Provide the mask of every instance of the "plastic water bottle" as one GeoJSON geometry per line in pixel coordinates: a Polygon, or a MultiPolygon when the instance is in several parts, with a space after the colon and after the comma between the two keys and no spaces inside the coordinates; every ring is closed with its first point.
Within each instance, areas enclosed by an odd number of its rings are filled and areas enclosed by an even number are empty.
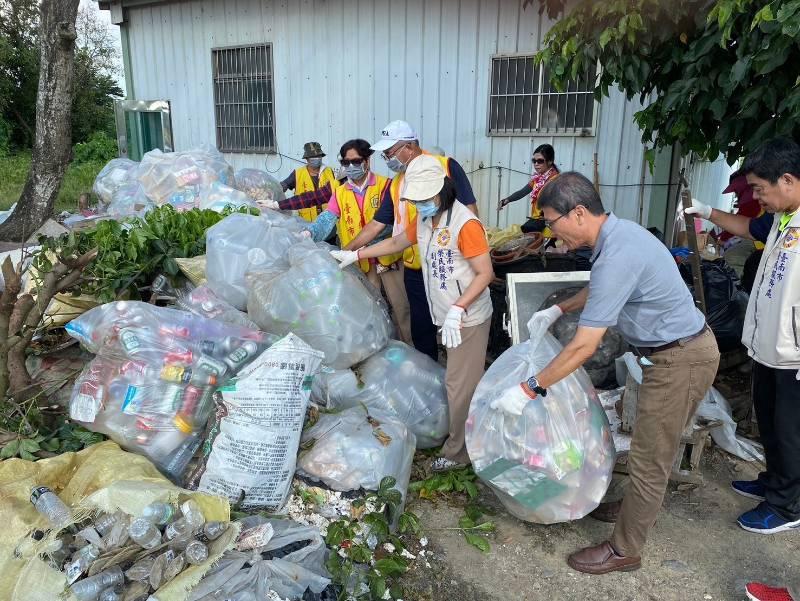
{"type": "Polygon", "coordinates": [[[131,566],[125,573],[128,580],[135,582],[142,582],[148,580],[152,570],[155,558],[151,556],[146,556],[131,566]]]}
{"type": "Polygon", "coordinates": [[[70,590],[80,601],[97,601],[100,595],[105,589],[115,587],[124,583],[124,574],[119,566],[115,566],[107,570],[90,577],[79,581],[71,585],[70,590]]]}
{"type": "Polygon", "coordinates": [[[165,540],[170,541],[191,536],[193,530],[192,524],[184,517],[168,525],[165,530],[164,534],[165,540]]]}
{"type": "Polygon", "coordinates": [[[173,505],[161,502],[154,502],[143,508],[142,517],[152,523],[159,525],[164,525],[172,521],[178,511],[173,505]]]}
{"type": "Polygon", "coordinates": [[[144,518],[137,518],[130,523],[129,530],[129,535],[131,539],[145,549],[152,549],[161,543],[161,535],[157,527],[148,520],[144,518]]]}
{"type": "Polygon", "coordinates": [[[117,516],[113,514],[105,514],[94,521],[93,526],[96,531],[102,536],[106,536],[112,529],[118,520],[117,516]]]}
{"type": "Polygon", "coordinates": [[[202,542],[207,543],[220,537],[227,529],[228,525],[225,522],[214,521],[208,522],[203,526],[202,532],[198,535],[198,539],[202,542]]]}
{"type": "Polygon", "coordinates": [[[38,512],[46,518],[55,529],[61,529],[71,522],[72,516],[71,511],[55,493],[49,487],[37,487],[32,490],[30,500],[38,512]]]}
{"type": "Polygon", "coordinates": [[[206,545],[198,540],[193,540],[185,548],[184,553],[186,560],[189,564],[196,565],[205,561],[208,557],[208,549],[206,545]]]}
{"type": "Polygon", "coordinates": [[[100,555],[100,551],[95,546],[90,544],[80,549],[74,553],[69,564],[67,565],[65,570],[68,584],[71,584],[77,580],[81,574],[87,571],[90,566],[100,555]]]}
{"type": "Polygon", "coordinates": [[[100,596],[98,601],[121,601],[122,597],[122,589],[115,587],[110,587],[101,592],[100,596]]]}

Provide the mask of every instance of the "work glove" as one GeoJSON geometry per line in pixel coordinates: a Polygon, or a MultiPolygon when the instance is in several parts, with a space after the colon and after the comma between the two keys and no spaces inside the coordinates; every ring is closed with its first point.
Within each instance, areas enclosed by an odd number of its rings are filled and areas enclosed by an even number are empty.
{"type": "Polygon", "coordinates": [[[544,310],[538,311],[531,317],[527,324],[529,335],[531,339],[539,339],[564,313],[557,304],[544,310]]]}
{"type": "Polygon", "coordinates": [[[694,199],[692,199],[692,206],[685,209],[685,213],[689,214],[693,214],[708,220],[710,220],[712,212],[712,207],[694,199]]]}
{"type": "Polygon", "coordinates": [[[498,210],[501,210],[511,202],[508,198],[503,198],[498,201],[498,210]]]}
{"type": "Polygon", "coordinates": [[[299,232],[300,236],[306,239],[310,239],[314,236],[313,235],[311,231],[307,229],[305,229],[299,232]]]}
{"type": "Polygon", "coordinates": [[[280,206],[278,202],[274,200],[270,199],[264,199],[266,200],[261,200],[257,202],[258,205],[264,208],[275,210],[280,210],[280,206]]]}
{"type": "Polygon", "coordinates": [[[462,341],[460,330],[462,326],[461,324],[465,309],[455,304],[450,308],[440,329],[443,343],[446,348],[450,349],[458,347],[462,341]]]}
{"type": "Polygon", "coordinates": [[[520,416],[529,402],[536,397],[530,397],[523,389],[521,384],[516,384],[511,387],[504,390],[501,395],[491,402],[490,408],[499,411],[515,416],[520,416]]]}
{"type": "Polygon", "coordinates": [[[339,268],[344,269],[351,264],[355,263],[359,260],[358,251],[344,250],[334,250],[330,252],[331,256],[339,262],[339,268]]]}

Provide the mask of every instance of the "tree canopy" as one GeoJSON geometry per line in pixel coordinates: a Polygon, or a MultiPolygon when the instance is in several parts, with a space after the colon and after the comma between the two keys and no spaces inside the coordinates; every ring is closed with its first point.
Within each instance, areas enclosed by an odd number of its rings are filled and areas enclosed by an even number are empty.
{"type": "MultiPolygon", "coordinates": [[[[604,2],[582,0],[550,30],[536,60],[549,66],[554,84],[560,88],[591,64],[599,63],[601,67],[595,90],[596,99],[607,95],[614,85],[630,99],[637,95],[645,107],[634,116],[652,160],[653,150],[680,142],[683,152],[692,151],[702,158],[713,160],[722,152],[731,164],[771,137],[779,134],[800,137],[800,0],[757,2],[750,0],[612,0],[604,2]]],[[[540,10],[554,17],[566,4],[561,0],[539,0],[540,10]]],[[[526,7],[534,0],[522,0],[526,7]]]]}

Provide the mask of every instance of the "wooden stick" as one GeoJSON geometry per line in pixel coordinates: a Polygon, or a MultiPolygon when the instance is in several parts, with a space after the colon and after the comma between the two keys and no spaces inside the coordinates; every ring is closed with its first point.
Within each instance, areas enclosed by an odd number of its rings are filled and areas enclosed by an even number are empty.
{"type": "Polygon", "coordinates": [[[695,303],[705,316],[707,312],[705,299],[701,267],[701,258],[699,254],[695,226],[695,218],[694,214],[687,213],[686,209],[692,206],[692,201],[690,192],[688,189],[686,180],[681,176],[681,185],[684,187],[681,193],[682,203],[686,228],[687,240],[690,251],[690,262],[694,291],[695,303]]]}

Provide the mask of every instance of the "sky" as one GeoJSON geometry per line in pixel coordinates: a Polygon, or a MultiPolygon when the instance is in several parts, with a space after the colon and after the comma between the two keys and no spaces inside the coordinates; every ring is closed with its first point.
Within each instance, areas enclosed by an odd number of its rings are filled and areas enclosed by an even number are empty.
{"type": "Polygon", "coordinates": [[[119,56],[120,65],[117,77],[117,82],[124,92],[126,92],[125,86],[124,75],[122,67],[122,59],[120,37],[118,26],[111,24],[110,11],[100,10],[96,1],[92,0],[80,0],[80,8],[87,8],[91,11],[97,14],[100,21],[105,24],[115,40],[119,56]]]}

